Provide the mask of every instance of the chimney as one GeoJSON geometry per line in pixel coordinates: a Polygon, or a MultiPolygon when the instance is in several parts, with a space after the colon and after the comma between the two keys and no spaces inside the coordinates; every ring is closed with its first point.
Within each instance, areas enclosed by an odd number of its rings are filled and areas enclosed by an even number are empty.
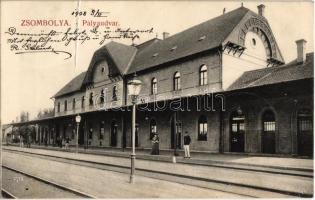
{"type": "Polygon", "coordinates": [[[265,5],[263,4],[259,4],[261,5],[257,6],[258,10],[258,14],[263,17],[264,17],[264,15],[265,5]]]}
{"type": "Polygon", "coordinates": [[[301,63],[305,62],[306,58],[305,45],[307,41],[303,39],[298,40],[296,41],[297,47],[297,63],[301,63]]]}
{"type": "Polygon", "coordinates": [[[167,32],[163,32],[163,40],[169,37],[170,34],[167,32]]]}

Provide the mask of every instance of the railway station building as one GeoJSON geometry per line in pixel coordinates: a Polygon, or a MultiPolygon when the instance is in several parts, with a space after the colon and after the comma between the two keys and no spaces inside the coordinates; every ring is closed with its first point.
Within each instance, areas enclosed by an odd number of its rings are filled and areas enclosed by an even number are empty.
{"type": "Polygon", "coordinates": [[[313,156],[313,53],[305,53],[306,40],[296,40],[297,56],[293,61],[285,63],[273,32],[264,14],[265,5],[259,5],[257,13],[243,7],[238,8],[173,35],[163,33],[163,39],[155,38],[138,45],[127,45],[112,41],[96,50],[86,71],[73,78],[53,96],[55,112],[54,117],[21,123],[11,124],[16,127],[31,123],[37,127],[33,142],[39,144],[55,145],[57,138],[70,138],[70,145],[76,145],[76,127],[75,116],[80,115],[82,119],[79,125],[79,145],[88,148],[112,148],[123,149],[131,147],[131,101],[127,93],[127,83],[137,75],[137,79],[142,80],[142,87],[138,100],[136,117],[136,149],[151,149],[151,139],[154,134],[158,134],[160,139],[160,149],[169,151],[175,148],[179,149],[183,148],[183,135],[187,131],[192,139],[191,150],[208,153],[225,153],[230,152],[264,154],[313,156]]]}

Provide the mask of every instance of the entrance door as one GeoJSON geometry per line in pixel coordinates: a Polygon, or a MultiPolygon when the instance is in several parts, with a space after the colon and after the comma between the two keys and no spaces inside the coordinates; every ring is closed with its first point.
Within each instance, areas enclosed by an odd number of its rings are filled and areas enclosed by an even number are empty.
{"type": "Polygon", "coordinates": [[[275,117],[274,113],[270,110],[267,111],[266,110],[262,117],[263,122],[262,143],[262,151],[263,153],[274,154],[275,152],[275,130],[276,126],[275,117]]]}
{"type": "Polygon", "coordinates": [[[79,124],[79,131],[78,136],[79,134],[78,143],[78,144],[83,146],[84,144],[84,127],[83,122],[79,124]]]}
{"type": "Polygon", "coordinates": [[[231,152],[244,152],[244,141],[245,125],[244,123],[245,119],[243,115],[240,115],[235,112],[233,114],[232,112],[231,123],[231,131],[230,138],[231,152]]]}
{"type": "Polygon", "coordinates": [[[300,110],[298,114],[298,118],[297,122],[298,122],[297,126],[298,132],[298,154],[302,156],[308,156],[312,157],[313,155],[313,118],[310,110],[300,110]]]}
{"type": "Polygon", "coordinates": [[[117,129],[118,125],[117,125],[116,121],[113,121],[111,124],[111,141],[110,145],[115,147],[116,145],[117,147],[117,129]]]}

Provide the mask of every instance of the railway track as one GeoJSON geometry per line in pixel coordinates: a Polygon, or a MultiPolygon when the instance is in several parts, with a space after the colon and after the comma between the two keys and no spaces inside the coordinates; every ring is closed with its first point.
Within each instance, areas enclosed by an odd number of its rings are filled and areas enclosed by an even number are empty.
{"type": "MultiPolygon", "coordinates": [[[[254,186],[221,181],[217,180],[213,180],[200,177],[187,176],[180,174],[175,174],[170,172],[166,172],[156,171],[148,169],[137,168],[136,173],[137,175],[174,182],[205,188],[226,192],[239,195],[243,195],[245,197],[262,197],[266,198],[271,197],[287,197],[291,196],[300,197],[311,197],[313,194],[307,194],[285,191],[278,190],[271,188],[267,188],[254,186]]],[[[11,152],[31,156],[35,156],[42,159],[46,159],[64,163],[68,163],[70,164],[89,167],[99,169],[106,170],[123,173],[129,173],[131,167],[127,166],[105,163],[94,162],[92,161],[81,160],[70,158],[65,158],[52,155],[44,155],[35,153],[18,151],[19,150],[4,150],[11,152]]]]}
{"type": "Polygon", "coordinates": [[[91,195],[85,193],[59,184],[55,182],[48,180],[42,178],[16,169],[2,164],[2,172],[3,176],[2,179],[3,183],[2,187],[2,194],[4,198],[14,199],[25,198],[47,198],[47,196],[57,198],[96,198],[91,195]]]}

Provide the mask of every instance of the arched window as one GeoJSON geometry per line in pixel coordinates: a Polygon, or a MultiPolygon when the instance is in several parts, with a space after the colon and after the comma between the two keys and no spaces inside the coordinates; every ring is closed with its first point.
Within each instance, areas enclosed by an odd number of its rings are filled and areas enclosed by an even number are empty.
{"type": "Polygon", "coordinates": [[[82,96],[81,103],[81,108],[84,108],[85,106],[85,96],[82,96]]]}
{"type": "Polygon", "coordinates": [[[117,86],[113,86],[112,97],[112,98],[115,102],[117,99],[117,86]]]}
{"type": "Polygon", "coordinates": [[[60,112],[60,102],[58,102],[57,107],[57,112],[60,112]]]}
{"type": "Polygon", "coordinates": [[[64,105],[64,111],[67,111],[67,100],[65,100],[64,105]]]}
{"type": "Polygon", "coordinates": [[[75,109],[76,105],[76,100],[77,99],[73,98],[72,105],[73,111],[75,109]]]}
{"type": "Polygon", "coordinates": [[[100,102],[103,103],[104,103],[104,89],[102,89],[100,95],[100,102]]]}
{"type": "Polygon", "coordinates": [[[155,78],[154,77],[151,81],[151,94],[157,94],[157,79],[155,78]]]}
{"type": "Polygon", "coordinates": [[[266,132],[274,132],[276,127],[275,117],[273,112],[270,110],[266,110],[268,111],[265,111],[262,118],[263,118],[263,131],[266,132]]]}
{"type": "Polygon", "coordinates": [[[180,73],[178,72],[177,71],[174,75],[174,81],[173,79],[174,83],[173,82],[174,85],[174,90],[180,90],[181,89],[180,78],[180,73]]]}
{"type": "Polygon", "coordinates": [[[198,121],[198,140],[201,141],[207,141],[208,126],[207,121],[207,116],[206,118],[203,114],[202,117],[201,115],[198,121]]]}
{"type": "Polygon", "coordinates": [[[93,105],[93,92],[90,93],[89,101],[89,105],[93,105]]]}
{"type": "Polygon", "coordinates": [[[150,124],[150,139],[152,139],[155,133],[156,135],[157,132],[157,125],[155,120],[153,119],[151,119],[150,124]]]}
{"type": "Polygon", "coordinates": [[[200,75],[199,79],[200,81],[200,85],[206,85],[208,81],[207,78],[208,80],[207,73],[207,67],[206,65],[202,65],[200,68],[199,75],[200,75]]]}

